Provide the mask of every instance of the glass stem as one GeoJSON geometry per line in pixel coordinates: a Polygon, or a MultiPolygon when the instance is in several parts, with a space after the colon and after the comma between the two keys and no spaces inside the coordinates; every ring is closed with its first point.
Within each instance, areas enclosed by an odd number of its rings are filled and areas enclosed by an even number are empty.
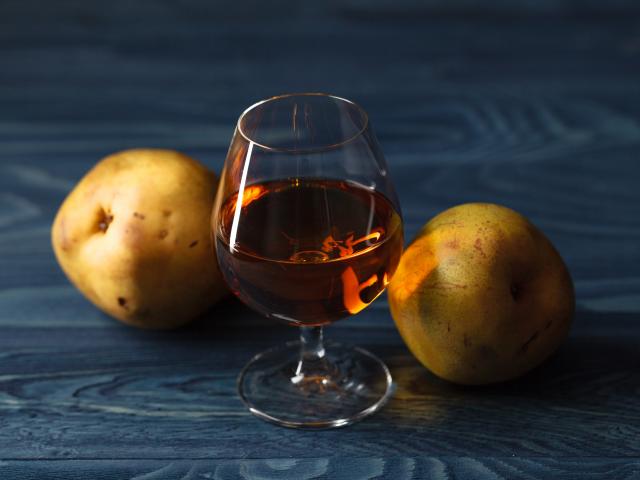
{"type": "Polygon", "coordinates": [[[332,373],[330,366],[325,357],[325,351],[323,343],[323,327],[318,326],[314,327],[300,327],[300,345],[301,343],[300,358],[296,369],[295,376],[292,380],[294,383],[298,383],[311,380],[315,381],[332,373]]]}
{"type": "Polygon", "coordinates": [[[314,327],[300,327],[301,351],[301,360],[316,361],[324,357],[325,352],[323,342],[323,327],[319,326],[314,327]]]}

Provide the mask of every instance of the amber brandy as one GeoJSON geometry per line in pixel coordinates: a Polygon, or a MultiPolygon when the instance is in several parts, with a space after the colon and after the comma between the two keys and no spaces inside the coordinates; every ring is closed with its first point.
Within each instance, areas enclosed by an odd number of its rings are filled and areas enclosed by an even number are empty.
{"type": "Polygon", "coordinates": [[[237,194],[225,200],[219,210],[220,217],[215,233],[218,259],[222,272],[233,292],[252,308],[268,316],[299,325],[322,325],[359,312],[381,294],[396,268],[402,251],[403,238],[400,217],[387,198],[367,187],[351,182],[322,179],[284,180],[246,186],[239,200],[237,194]]]}

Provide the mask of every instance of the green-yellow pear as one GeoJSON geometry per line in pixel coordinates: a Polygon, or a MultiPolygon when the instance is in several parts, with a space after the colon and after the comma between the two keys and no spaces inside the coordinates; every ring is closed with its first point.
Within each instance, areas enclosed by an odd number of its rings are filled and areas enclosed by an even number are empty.
{"type": "Polygon", "coordinates": [[[574,291],[570,275],[561,257],[545,235],[521,215],[508,208],[492,204],[473,203],[454,207],[439,214],[426,224],[402,256],[398,269],[389,286],[389,299],[392,315],[403,338],[411,351],[423,365],[440,377],[459,384],[486,384],[512,379],[534,368],[555,351],[568,334],[574,311],[574,291]]]}
{"type": "Polygon", "coordinates": [[[69,279],[87,298],[103,311],[127,324],[149,328],[172,328],[186,323],[199,315],[225,294],[226,290],[218,269],[210,235],[210,215],[217,186],[216,176],[197,161],[176,151],[152,149],[134,149],[107,156],[85,175],[64,201],[55,218],[52,229],[52,244],[59,263],[69,279]]]}

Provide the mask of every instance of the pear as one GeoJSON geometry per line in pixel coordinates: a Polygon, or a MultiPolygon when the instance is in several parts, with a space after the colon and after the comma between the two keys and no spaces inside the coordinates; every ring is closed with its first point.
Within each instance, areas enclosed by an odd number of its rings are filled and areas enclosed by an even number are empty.
{"type": "Polygon", "coordinates": [[[403,254],[398,269],[389,286],[389,301],[393,318],[406,344],[420,362],[439,377],[456,383],[478,385],[510,380],[536,367],[557,349],[569,332],[575,305],[574,291],[570,274],[558,252],[544,234],[523,216],[508,208],[492,204],[473,203],[454,207],[441,213],[428,222],[403,254]]]}
{"type": "Polygon", "coordinates": [[[210,234],[210,215],[217,186],[216,175],[195,160],[173,150],[135,149],[120,152],[104,158],[83,177],[64,201],[55,218],[52,228],[52,245],[59,264],[69,279],[95,306],[126,324],[147,328],[167,329],[185,324],[206,310],[228,292],[218,269],[210,234]]]}

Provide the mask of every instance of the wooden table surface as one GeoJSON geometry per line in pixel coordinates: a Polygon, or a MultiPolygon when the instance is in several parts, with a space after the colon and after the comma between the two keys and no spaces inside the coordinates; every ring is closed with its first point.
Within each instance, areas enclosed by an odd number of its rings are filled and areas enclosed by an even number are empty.
{"type": "Polygon", "coordinates": [[[640,478],[640,3],[628,1],[538,1],[334,0],[329,2],[165,0],[90,2],[83,1],[1,0],[0,5],[0,479],[315,479],[388,479],[640,478]],[[49,242],[49,226],[61,200],[92,164],[110,152],[136,146],[176,147],[220,171],[235,120],[244,107],[264,97],[291,91],[327,91],[356,100],[369,111],[397,183],[409,240],[428,218],[447,207],[467,201],[494,201],[519,210],[545,231],[566,259],[576,283],[578,309],[570,338],[550,361],[524,378],[505,385],[482,388],[457,388],[433,377],[406,351],[382,298],[355,318],[330,326],[326,336],[367,347],[388,362],[399,389],[381,413],[346,429],[313,432],[293,431],[264,423],[247,413],[235,391],[236,374],[252,354],[294,337],[296,330],[266,322],[231,298],[214,308],[206,318],[183,330],[160,333],[128,328],[103,315],[71,287],[56,264],[49,242]]]}

